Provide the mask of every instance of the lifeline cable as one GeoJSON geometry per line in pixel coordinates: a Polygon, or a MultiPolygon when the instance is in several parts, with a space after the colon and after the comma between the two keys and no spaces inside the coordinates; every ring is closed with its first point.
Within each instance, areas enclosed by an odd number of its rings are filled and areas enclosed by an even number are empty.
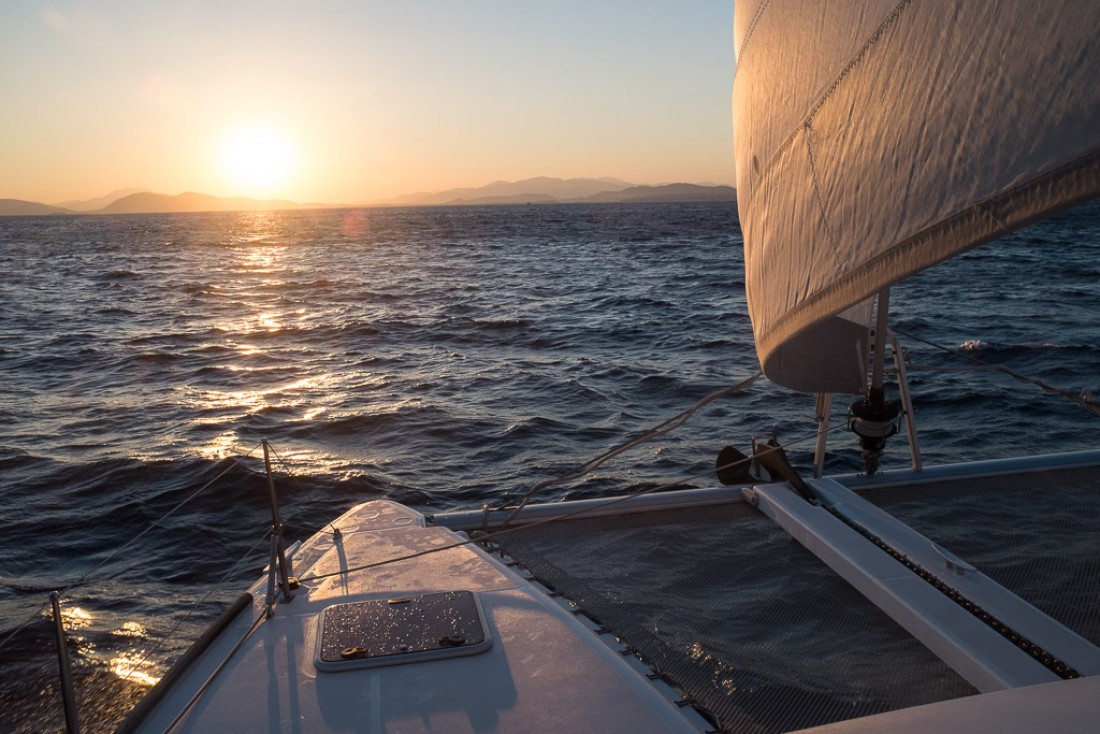
{"type": "MultiPolygon", "coordinates": [[[[348,574],[405,560],[410,560],[433,553],[465,546],[477,542],[483,542],[505,534],[581,515],[597,508],[585,507],[561,516],[533,522],[528,525],[506,528],[445,546],[428,549],[404,556],[375,562],[330,573],[301,577],[300,583],[348,574]]],[[[226,657],[208,677],[165,730],[170,731],[180,724],[183,719],[233,657],[268,617],[264,615],[259,615],[226,657]]],[[[685,480],[681,480],[648,488],[628,495],[612,498],[597,507],[602,508],[637,497],[676,486],[685,480]]],[[[821,433],[831,432],[846,427],[843,422],[827,428],[795,439],[785,444],[764,449],[765,451],[782,449],[817,437],[821,433]]],[[[733,388],[710,395],[690,410],[662,424],[659,429],[682,417],[681,423],[699,408],[722,394],[730,392],[733,388]]],[[[718,468],[731,468],[752,461],[749,456],[718,468]]],[[[636,442],[632,442],[611,454],[600,458],[602,463],[636,442]]],[[[688,480],[711,475],[709,471],[688,477],[688,480]]],[[[750,384],[760,375],[756,375],[746,382],[750,384]]]]}
{"type": "Polygon", "coordinates": [[[1060,396],[1095,415],[1100,416],[1100,403],[1093,399],[1089,391],[1084,391],[1080,394],[1075,396],[1068,392],[1049,385],[1040,380],[1023,375],[1009,368],[999,365],[991,364],[971,354],[953,349],[891,327],[892,331],[912,340],[956,356],[963,356],[985,369],[995,370],[1007,375],[1022,383],[1035,385],[1047,393],[1060,396]]]}
{"type": "MultiPolygon", "coordinates": [[[[247,550],[201,598],[192,603],[192,608],[186,619],[189,619],[194,616],[196,606],[205,603],[221,586],[229,577],[235,571],[250,557],[261,543],[269,538],[273,531],[269,530],[262,535],[252,547],[247,550]]],[[[151,657],[157,654],[168,639],[172,638],[175,633],[183,623],[185,619],[178,619],[172,628],[162,635],[153,648],[145,652],[141,658],[134,664],[126,675],[122,676],[122,680],[128,680],[130,676],[151,657]]]]}
{"type": "MultiPolygon", "coordinates": [[[[752,376],[734,386],[713,392],[702,399],[689,409],[659,424],[641,436],[629,440],[596,457],[577,469],[554,478],[538,482],[522,496],[509,517],[501,524],[505,528],[527,504],[536,493],[548,487],[568,481],[579,479],[610,459],[634,447],[679,428],[699,410],[707,404],[721,397],[741,392],[750,386],[763,375],[762,370],[757,370],[752,376]]],[[[509,505],[505,504],[495,508],[485,507],[486,513],[493,510],[507,509],[509,505]]]]}
{"type": "Polygon", "coordinates": [[[91,575],[103,567],[117,556],[121,552],[154,529],[163,521],[211,487],[215,483],[237,466],[242,460],[250,457],[259,447],[258,445],[242,457],[234,458],[229,465],[198,489],[151,523],[147,527],[121,546],[117,548],[95,567],[80,577],[78,581],[65,589],[66,591],[74,586],[81,584],[91,575]]]}
{"type": "MultiPolygon", "coordinates": [[[[68,584],[58,590],[58,594],[64,594],[76,587],[84,584],[88,578],[108,564],[124,550],[151,531],[167,518],[208,489],[217,481],[234,468],[244,459],[249,458],[261,445],[256,445],[244,456],[233,459],[229,466],[224,469],[198,489],[151,523],[143,530],[122,545],[115,549],[97,565],[77,578],[74,582],[68,584]]],[[[46,608],[48,602],[42,604],[22,623],[0,641],[0,648],[7,646],[10,641],[40,615],[46,608]]]]}
{"type": "Polygon", "coordinates": [[[208,689],[215,679],[228,664],[244,644],[268,617],[263,614],[259,614],[250,627],[232,649],[204,681],[196,692],[187,702],[183,708],[169,724],[164,731],[169,732],[176,728],[208,689]]]}
{"type": "MultiPolygon", "coordinates": [[[[465,546],[470,544],[492,540],[499,536],[572,518],[641,496],[674,488],[688,480],[712,476],[713,470],[703,472],[660,485],[640,490],[636,492],[611,498],[599,504],[580,508],[564,514],[539,520],[520,526],[506,527],[447,545],[435,547],[410,554],[348,568],[333,572],[299,577],[299,582],[303,583],[357,572],[417,558],[435,553],[465,546]]],[[[799,437],[777,447],[764,447],[765,451],[788,447],[811,440],[815,440],[822,433],[827,433],[846,428],[847,423],[836,423],[829,428],[799,437]]],[[[718,468],[732,468],[751,461],[750,456],[718,468]]]]}

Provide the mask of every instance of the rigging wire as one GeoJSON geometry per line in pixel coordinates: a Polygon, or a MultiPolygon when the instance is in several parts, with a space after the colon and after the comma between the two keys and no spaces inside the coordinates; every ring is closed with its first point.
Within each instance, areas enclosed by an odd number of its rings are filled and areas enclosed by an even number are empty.
{"type": "MultiPolygon", "coordinates": [[[[718,398],[744,391],[763,376],[762,370],[757,370],[752,376],[733,386],[710,393],[687,410],[662,422],[644,434],[614,447],[572,471],[556,477],[538,482],[520,498],[510,516],[503,522],[502,526],[507,526],[529,502],[535,494],[548,487],[581,478],[610,459],[636,446],[668,433],[678,428],[688,421],[698,410],[718,398]]],[[[486,507],[486,512],[510,507],[507,501],[494,508],[486,507]]]]}
{"type": "MultiPolygon", "coordinates": [[[[700,400],[691,408],[663,422],[643,435],[619,445],[583,465],[574,471],[553,479],[538,483],[524,495],[518,508],[502,507],[513,510],[499,530],[453,544],[326,574],[303,577],[302,582],[347,574],[467,545],[473,542],[481,542],[522,529],[567,519],[651,493],[671,489],[687,481],[711,475],[710,470],[668,483],[658,485],[609,499],[593,507],[584,507],[562,515],[511,528],[506,527],[526,505],[538,490],[583,476],[609,460],[636,446],[672,431],[686,423],[696,412],[717,398],[743,391],[763,374],[758,372],[737,385],[714,392],[700,400]]],[[[119,554],[153,529],[236,467],[240,460],[236,459],[209,481],[109,555],[94,568],[81,576],[78,581],[65,587],[65,592],[85,582],[88,577],[105,566],[119,554]]],[[[210,597],[270,534],[270,530],[248,550],[197,603],[201,603],[210,597]]],[[[159,651],[167,640],[184,621],[180,619],[156,645],[131,667],[124,680],[140,668],[149,657],[159,651]]],[[[816,438],[821,434],[845,428],[845,424],[840,423],[763,451],[776,450],[816,438]]],[[[42,607],[0,644],[5,644],[42,612],[42,607]]],[[[263,617],[259,617],[237,644],[236,650],[257,629],[263,617]]],[[[733,468],[753,460],[747,457],[718,468],[722,469],[733,468]]],[[[275,456],[289,474],[290,468],[276,451],[275,456]]],[[[249,458],[259,447],[255,447],[240,459],[249,458]]],[[[173,728],[178,722],[178,718],[168,727],[173,728]]],[[[189,709],[193,699],[184,710],[189,709]]]]}
{"type": "MultiPolygon", "coordinates": [[[[181,618],[176,620],[172,627],[154,640],[155,644],[149,650],[144,650],[140,658],[127,663],[128,671],[123,675],[119,676],[119,680],[127,682],[142,668],[149,659],[155,657],[185,622],[193,619],[197,612],[197,607],[207,602],[242,564],[252,556],[256,549],[261,543],[269,538],[273,531],[269,529],[252,547],[248,549],[202,597],[190,603],[190,610],[181,618]]],[[[38,676],[42,678],[48,677],[48,671],[56,665],[47,660],[38,670],[38,676]]],[[[38,616],[42,610],[38,611],[31,619],[38,616]]]]}
{"type": "MultiPolygon", "coordinates": [[[[655,492],[670,489],[682,483],[685,479],[613,498],[592,507],[583,507],[573,511],[520,526],[507,527],[538,491],[547,487],[581,477],[608,460],[635,446],[679,427],[699,409],[716,398],[737,392],[751,385],[762,373],[758,373],[736,386],[712,393],[688,410],[664,422],[642,436],[624,443],[601,455],[574,471],[536,484],[521,498],[519,503],[496,531],[482,533],[476,537],[444,546],[324,574],[302,577],[299,581],[304,582],[339,576],[421,557],[437,552],[462,547],[472,543],[488,541],[516,531],[565,520],[630,499],[655,492]]],[[[1096,415],[1100,415],[1100,406],[1086,390],[1077,396],[1016,372],[1006,367],[990,364],[972,355],[962,354],[982,368],[997,370],[1023,383],[1039,386],[1045,393],[1058,395],[1096,415]]],[[[781,449],[847,427],[845,423],[838,423],[809,435],[797,438],[779,446],[763,449],[764,451],[781,449]]],[[[957,355],[957,351],[893,328],[894,332],[920,343],[957,355]]],[[[752,460],[747,458],[729,464],[718,469],[733,468],[752,460]]],[[[688,480],[710,475],[710,471],[685,478],[688,480]]],[[[494,509],[509,509],[506,505],[494,509]]]]}
{"type": "Polygon", "coordinates": [[[244,644],[268,617],[263,614],[258,614],[250,627],[200,686],[196,692],[163,731],[171,732],[179,724],[198,701],[203,696],[215,679],[234,657],[244,644]]]}
{"type": "MultiPolygon", "coordinates": [[[[330,521],[329,526],[331,530],[325,528],[317,529],[291,524],[284,522],[282,526],[284,530],[292,530],[299,531],[311,534],[317,534],[340,535],[340,531],[330,521]]],[[[300,488],[301,486],[293,472],[289,463],[279,454],[274,445],[269,442],[268,445],[269,449],[274,456],[276,460],[281,466],[286,475],[285,479],[289,480],[300,488]]]]}
{"type": "Polygon", "coordinates": [[[293,478],[293,473],[291,470],[290,466],[286,460],[282,458],[273,445],[269,441],[268,445],[269,449],[288,476],[289,477],[293,478]]]}
{"type": "MultiPolygon", "coordinates": [[[[216,482],[236,467],[245,459],[249,458],[261,446],[258,444],[242,457],[234,458],[229,465],[195,491],[174,506],[125,543],[115,549],[99,563],[70,583],[58,590],[58,594],[65,594],[73,589],[86,583],[87,579],[100,570],[125,550],[162,523],[166,519],[207,490],[216,482]]],[[[49,601],[43,603],[35,610],[17,627],[0,641],[0,649],[5,648],[12,639],[40,616],[49,604],[49,601]]]]}
{"type": "MultiPolygon", "coordinates": [[[[500,529],[482,533],[475,537],[447,545],[430,548],[406,555],[369,563],[333,572],[299,577],[300,583],[344,575],[422,557],[435,553],[465,546],[474,543],[492,540],[500,536],[523,530],[569,519],[645,495],[672,489],[686,481],[712,476],[713,469],[663,484],[647,488],[628,494],[609,498],[604,502],[589,506],[585,506],[563,514],[539,520],[523,525],[507,527],[503,523],[500,529]]],[[[763,452],[774,451],[816,439],[821,434],[847,428],[847,422],[839,422],[829,427],[775,446],[764,446],[759,449],[763,452]]],[[[751,456],[717,468],[723,469],[736,467],[751,461],[751,456]]]]}
{"type": "Polygon", "coordinates": [[[183,618],[177,620],[173,627],[160,637],[156,644],[150,650],[145,652],[140,660],[130,666],[130,670],[121,679],[127,682],[131,675],[137,671],[151,657],[155,656],[161,649],[167,640],[173,637],[176,632],[184,622],[193,618],[199,605],[206,603],[244,562],[249,559],[260,545],[272,535],[274,529],[270,529],[261,536],[215,583],[201,598],[191,603],[191,611],[183,618]]]}
{"type": "Polygon", "coordinates": [[[117,548],[92,569],[80,577],[78,581],[66,588],[66,591],[74,586],[81,584],[91,575],[105,566],[120,553],[157,527],[165,520],[208,489],[224,476],[237,467],[241,461],[250,457],[259,447],[258,445],[242,457],[234,458],[230,464],[194,492],[177,504],[151,523],[147,527],[121,546],[117,548]]]}
{"type": "Polygon", "coordinates": [[[1036,378],[1031,378],[1004,366],[989,363],[972,354],[948,347],[939,344],[904,331],[891,327],[894,332],[912,340],[956,356],[961,356],[975,363],[981,369],[988,369],[997,371],[1007,375],[1019,382],[1036,386],[1048,394],[1060,396],[1095,415],[1100,417],[1100,403],[1093,398],[1091,392],[1085,390],[1076,396],[1069,392],[1052,386],[1036,378]]]}
{"type": "MultiPolygon", "coordinates": [[[[570,472],[536,483],[513,505],[507,501],[493,508],[486,507],[486,512],[493,510],[512,510],[496,531],[482,533],[475,537],[447,545],[328,573],[302,577],[300,581],[305,582],[345,575],[394,563],[411,560],[437,552],[462,547],[472,543],[488,541],[516,531],[574,518],[597,509],[601,509],[641,496],[670,489],[685,482],[711,475],[708,471],[612,498],[591,507],[584,507],[553,517],[514,527],[510,525],[537,494],[546,488],[581,478],[608,461],[639,445],[671,432],[682,426],[698,411],[716,399],[744,391],[763,375],[758,371],[750,377],[736,385],[709,394],[687,410],[659,424],[640,436],[621,443],[570,472]]],[[[1019,382],[1036,386],[1048,394],[1057,395],[1100,417],[1100,403],[1085,389],[1078,396],[1000,365],[991,364],[977,357],[894,328],[894,332],[911,340],[956,356],[962,356],[974,363],[977,367],[953,369],[992,369],[1007,375],[1019,382]]],[[[258,445],[243,456],[237,458],[201,487],[181,501],[62,590],[66,592],[85,583],[87,579],[105,567],[119,555],[213,485],[257,451],[258,445]]],[[[205,603],[270,534],[270,530],[258,540],[194,605],[205,603]]],[[[124,681],[161,649],[167,640],[186,619],[179,619],[154,647],[132,666],[124,681]]],[[[807,435],[796,438],[775,448],[762,448],[767,451],[788,447],[846,427],[846,423],[839,423],[807,435]]],[[[44,603],[22,624],[0,641],[0,646],[5,646],[46,608],[44,603]]],[[[726,464],[718,469],[733,468],[752,460],[748,458],[726,464]]],[[[289,464],[275,451],[277,459],[287,473],[291,474],[289,464]]],[[[248,638],[258,625],[257,621],[244,637],[248,638]]],[[[188,618],[194,615],[193,608],[188,618]]]]}

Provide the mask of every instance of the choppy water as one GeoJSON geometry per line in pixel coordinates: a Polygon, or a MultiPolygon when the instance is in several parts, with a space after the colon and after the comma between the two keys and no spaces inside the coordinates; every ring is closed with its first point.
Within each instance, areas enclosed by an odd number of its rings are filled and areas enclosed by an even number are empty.
{"type": "MultiPolygon", "coordinates": [[[[76,634],[77,672],[104,722],[141,690],[111,673],[128,665],[151,677],[259,571],[262,551],[234,567],[266,530],[265,490],[256,445],[266,437],[292,472],[280,480],[284,520],[301,536],[365,498],[390,497],[430,511],[475,505],[557,475],[756,371],[743,290],[739,232],[732,204],[709,203],[397,209],[266,213],[0,218],[0,637],[18,628],[61,586],[76,634]],[[223,471],[226,476],[123,550],[118,548],[223,471]]],[[[1100,206],[1093,203],[925,273],[894,290],[891,311],[897,328],[1001,364],[1075,394],[1100,390],[1100,206]]],[[[1100,420],[1062,399],[986,371],[916,372],[911,376],[928,463],[1098,446],[1100,420]]],[[[678,433],[545,498],[588,496],[672,481],[701,486],[719,448],[774,431],[785,441],[812,432],[812,400],[760,382],[747,394],[718,402],[678,433]]],[[[58,726],[47,625],[43,617],[20,630],[0,654],[0,730],[34,731],[58,726]]],[[[962,366],[965,360],[910,342],[914,363],[962,366]]],[[[847,438],[838,438],[833,470],[856,470],[859,454],[847,438]]],[[[904,445],[895,439],[885,467],[905,466],[904,445]]],[[[812,447],[791,453],[806,463],[812,447]]]]}

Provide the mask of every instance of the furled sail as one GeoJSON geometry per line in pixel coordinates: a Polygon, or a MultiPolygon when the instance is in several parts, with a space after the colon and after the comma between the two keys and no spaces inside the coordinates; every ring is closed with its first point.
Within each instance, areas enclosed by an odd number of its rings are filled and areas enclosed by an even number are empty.
{"type": "Polygon", "coordinates": [[[928,0],[736,0],[734,33],[737,64],[733,101],[738,207],[745,244],[746,287],[760,361],[769,380],[801,391],[860,392],[865,380],[869,312],[860,305],[894,282],[1037,219],[1100,195],[1100,3],[1095,0],[1051,0],[1043,3],[928,0]]]}

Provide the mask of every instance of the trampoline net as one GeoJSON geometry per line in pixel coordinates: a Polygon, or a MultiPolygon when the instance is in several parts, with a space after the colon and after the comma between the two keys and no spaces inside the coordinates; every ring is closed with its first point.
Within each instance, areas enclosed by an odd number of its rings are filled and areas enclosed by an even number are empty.
{"type": "MultiPolygon", "coordinates": [[[[762,514],[747,505],[734,504],[649,514],[551,523],[500,536],[498,549],[596,620],[675,686],[723,732],[784,732],[973,694],[977,691],[762,514]]],[[[864,495],[1095,643],[1100,635],[1096,601],[1100,588],[1100,470],[1092,469],[964,480],[870,492],[864,495]]]]}
{"type": "Polygon", "coordinates": [[[866,493],[865,497],[938,544],[965,559],[989,577],[1094,644],[1100,643],[1100,468],[1090,467],[935,483],[901,490],[882,490],[866,493]]]}
{"type": "Polygon", "coordinates": [[[504,552],[613,633],[662,676],[674,684],[724,732],[783,732],[971,694],[975,690],[768,519],[741,504],[669,513],[550,524],[501,537],[504,552]]]}

